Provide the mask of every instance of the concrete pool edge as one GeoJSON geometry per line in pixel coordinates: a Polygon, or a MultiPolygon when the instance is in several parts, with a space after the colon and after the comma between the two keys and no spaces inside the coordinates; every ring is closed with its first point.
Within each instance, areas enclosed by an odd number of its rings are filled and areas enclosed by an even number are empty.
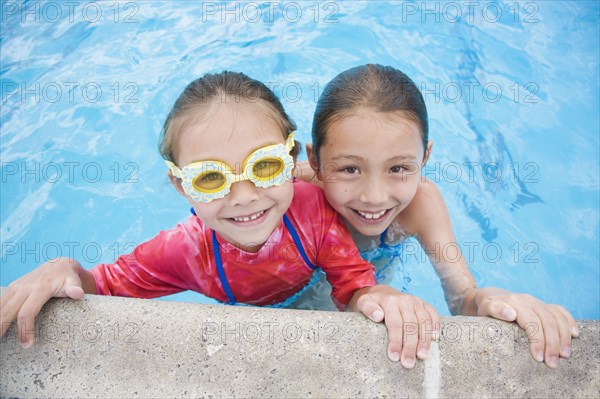
{"type": "Polygon", "coordinates": [[[442,319],[442,337],[434,345],[427,361],[418,361],[414,369],[405,371],[399,364],[388,361],[386,354],[386,331],[383,325],[370,322],[360,315],[351,313],[235,307],[87,295],[83,300],[53,299],[44,307],[36,325],[37,342],[33,348],[24,351],[18,343],[14,324],[0,342],[0,397],[380,397],[596,397],[600,389],[600,321],[579,321],[580,337],[574,340],[571,359],[561,361],[558,369],[552,370],[531,360],[525,333],[513,324],[486,318],[448,317],[442,319]]]}

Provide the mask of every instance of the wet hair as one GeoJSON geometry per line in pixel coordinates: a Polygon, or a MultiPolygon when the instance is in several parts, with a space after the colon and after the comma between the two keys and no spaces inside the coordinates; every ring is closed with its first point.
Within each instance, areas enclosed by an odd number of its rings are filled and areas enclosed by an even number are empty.
{"type": "Polygon", "coordinates": [[[428,118],[425,103],[421,93],[412,80],[402,72],[392,67],[375,64],[367,64],[349,69],[339,74],[326,85],[318,101],[313,119],[312,134],[313,152],[318,159],[319,150],[325,141],[327,132],[331,125],[342,118],[351,114],[359,107],[369,108],[377,112],[386,113],[402,112],[407,117],[417,123],[420,129],[424,149],[426,152],[428,140],[428,118]]]}
{"type": "MultiPolygon", "coordinates": [[[[251,103],[265,107],[267,111],[274,119],[281,129],[284,140],[292,131],[296,130],[296,126],[292,119],[288,116],[279,100],[273,92],[261,82],[251,78],[242,73],[226,71],[216,74],[207,74],[191,82],[183,91],[175,102],[164,123],[159,144],[159,150],[163,158],[172,162],[176,163],[175,148],[182,129],[186,123],[196,116],[210,112],[212,106],[218,103],[251,103]]],[[[291,154],[295,159],[300,147],[297,142],[291,154]]]]}

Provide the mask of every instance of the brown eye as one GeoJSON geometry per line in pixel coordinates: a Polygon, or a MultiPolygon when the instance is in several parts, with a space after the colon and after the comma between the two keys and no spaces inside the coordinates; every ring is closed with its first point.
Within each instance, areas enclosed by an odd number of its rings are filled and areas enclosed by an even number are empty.
{"type": "Polygon", "coordinates": [[[278,175],[283,169],[283,161],[279,159],[273,158],[269,158],[258,161],[254,164],[252,169],[252,173],[258,178],[262,179],[274,177],[278,175]]]}
{"type": "Polygon", "coordinates": [[[357,167],[349,166],[341,169],[342,172],[344,172],[348,174],[357,174],[359,173],[359,169],[357,167]]]}
{"type": "Polygon", "coordinates": [[[203,191],[207,191],[219,189],[221,187],[225,184],[225,177],[222,173],[216,172],[209,172],[199,176],[194,179],[193,184],[198,190],[203,191]]]}

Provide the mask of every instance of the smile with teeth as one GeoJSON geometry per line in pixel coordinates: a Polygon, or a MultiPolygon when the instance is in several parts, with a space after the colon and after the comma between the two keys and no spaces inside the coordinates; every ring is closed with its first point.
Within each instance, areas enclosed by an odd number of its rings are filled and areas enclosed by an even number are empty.
{"type": "Polygon", "coordinates": [[[232,218],[234,221],[239,222],[246,222],[257,219],[265,213],[265,210],[264,210],[248,216],[236,217],[232,218]]]}
{"type": "Polygon", "coordinates": [[[386,209],[385,209],[378,212],[374,213],[365,212],[357,210],[355,211],[363,217],[370,220],[376,220],[382,217],[387,211],[386,209]]]}

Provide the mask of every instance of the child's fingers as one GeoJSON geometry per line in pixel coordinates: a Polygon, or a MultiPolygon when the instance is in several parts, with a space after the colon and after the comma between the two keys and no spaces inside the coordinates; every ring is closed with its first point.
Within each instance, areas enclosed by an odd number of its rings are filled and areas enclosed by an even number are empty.
{"type": "Polygon", "coordinates": [[[517,322],[521,327],[527,331],[533,329],[533,334],[529,334],[530,346],[533,358],[539,361],[543,353],[543,359],[546,365],[551,368],[557,368],[561,347],[561,328],[563,333],[569,335],[569,341],[568,345],[570,349],[570,334],[568,334],[568,324],[566,320],[559,312],[553,311],[553,309],[536,298],[526,295],[520,295],[512,304],[518,313],[517,322]]]}
{"type": "MultiPolygon", "coordinates": [[[[403,351],[403,327],[404,321],[401,313],[395,301],[390,301],[384,306],[385,318],[385,323],[388,333],[388,358],[392,361],[397,362],[401,360],[401,355],[403,351]]],[[[406,367],[403,362],[402,365],[406,367]]]]}
{"type": "Polygon", "coordinates": [[[515,308],[511,306],[503,300],[493,299],[487,299],[479,305],[478,310],[478,316],[487,316],[491,317],[508,322],[512,322],[516,320],[518,313],[515,308]]]}
{"type": "MultiPolygon", "coordinates": [[[[543,325],[537,313],[533,311],[531,307],[518,302],[512,302],[513,306],[508,307],[504,301],[500,300],[487,299],[479,305],[478,312],[478,316],[488,316],[503,320],[506,315],[505,309],[512,309],[517,314],[516,323],[526,332],[530,346],[530,352],[533,359],[539,362],[544,361],[545,342],[543,325]]],[[[513,320],[504,320],[508,322],[513,320]]],[[[510,319],[513,317],[506,317],[510,319]]]]}
{"type": "Polygon", "coordinates": [[[518,310],[518,316],[516,322],[527,334],[530,345],[530,352],[534,360],[540,362],[544,361],[549,367],[552,363],[551,357],[554,355],[557,357],[559,341],[556,325],[552,326],[546,321],[549,315],[548,312],[540,311],[539,308],[533,309],[528,306],[521,306],[518,310]]]}
{"type": "Polygon", "coordinates": [[[561,345],[560,336],[559,323],[551,312],[549,312],[545,304],[541,303],[534,309],[540,319],[541,320],[545,344],[544,353],[544,360],[547,366],[551,368],[555,368],[558,366],[558,362],[560,351],[560,343],[561,345]]]}
{"type": "Polygon", "coordinates": [[[19,298],[25,296],[18,291],[9,289],[8,288],[6,292],[0,299],[1,306],[0,309],[0,337],[4,335],[14,320],[16,319],[18,311],[20,308],[20,303],[25,300],[19,298]]]}
{"type": "Polygon", "coordinates": [[[552,314],[558,325],[559,339],[559,356],[563,358],[569,358],[571,354],[571,335],[569,321],[565,314],[560,311],[560,305],[547,305],[548,311],[552,314]]]}
{"type": "Polygon", "coordinates": [[[562,307],[558,305],[546,305],[538,299],[526,294],[509,294],[484,297],[478,305],[478,315],[494,317],[501,320],[510,321],[516,320],[517,324],[526,331],[529,339],[531,356],[537,361],[544,361],[549,368],[557,368],[560,357],[567,358],[571,353],[571,338],[579,333],[573,317],[562,307]]]}
{"type": "Polygon", "coordinates": [[[18,312],[17,318],[18,336],[22,346],[25,348],[31,347],[35,341],[34,329],[35,325],[35,319],[41,310],[42,306],[53,296],[47,291],[32,291],[24,301],[18,312]]]}
{"type": "Polygon", "coordinates": [[[385,315],[384,311],[377,301],[372,298],[368,295],[364,295],[359,299],[357,303],[357,307],[358,311],[368,318],[374,322],[378,323],[384,320],[385,315]]]}
{"type": "MultiPolygon", "coordinates": [[[[79,276],[68,276],[65,280],[61,294],[72,299],[79,299],[83,298],[84,291],[79,276]]],[[[61,296],[63,295],[58,295],[61,296]]]]}
{"type": "Polygon", "coordinates": [[[65,286],[65,291],[66,297],[77,300],[82,298],[84,296],[84,292],[83,288],[76,286],[67,286],[66,288],[65,286]]]}
{"type": "Polygon", "coordinates": [[[425,359],[429,354],[430,344],[432,339],[434,335],[434,326],[429,312],[425,307],[423,302],[415,304],[415,311],[417,316],[419,328],[419,334],[417,346],[417,357],[421,359],[425,359]]]}
{"type": "Polygon", "coordinates": [[[549,368],[556,368],[561,350],[564,346],[563,354],[570,353],[570,340],[562,339],[563,334],[568,334],[568,322],[560,312],[556,311],[556,318],[554,313],[550,312],[546,305],[537,299],[526,295],[521,295],[517,298],[506,297],[501,300],[488,300],[482,303],[480,315],[491,316],[501,320],[510,321],[516,320],[517,324],[526,331],[530,344],[530,352],[535,361],[544,361],[549,368]]]}
{"type": "Polygon", "coordinates": [[[567,319],[569,327],[569,330],[572,337],[578,337],[579,335],[579,331],[576,320],[574,318],[564,307],[554,304],[556,305],[552,305],[552,306],[563,314],[567,319]]]}
{"type": "Polygon", "coordinates": [[[428,331],[426,332],[432,334],[432,339],[435,340],[439,339],[441,333],[440,332],[441,325],[440,321],[440,317],[439,314],[435,308],[428,303],[427,302],[423,302],[425,308],[429,314],[430,317],[433,325],[433,331],[428,331]]]}
{"type": "Polygon", "coordinates": [[[28,296],[19,310],[17,317],[17,334],[23,348],[28,348],[32,346],[35,341],[35,335],[33,329],[35,325],[35,318],[41,309],[41,305],[37,305],[36,301],[39,301],[38,296],[35,294],[28,296]]]}
{"type": "Polygon", "coordinates": [[[416,308],[420,305],[414,297],[406,296],[399,306],[402,319],[404,324],[403,329],[403,334],[401,363],[406,368],[410,368],[414,367],[416,360],[417,347],[419,340],[419,334],[420,326],[416,308]]]}

